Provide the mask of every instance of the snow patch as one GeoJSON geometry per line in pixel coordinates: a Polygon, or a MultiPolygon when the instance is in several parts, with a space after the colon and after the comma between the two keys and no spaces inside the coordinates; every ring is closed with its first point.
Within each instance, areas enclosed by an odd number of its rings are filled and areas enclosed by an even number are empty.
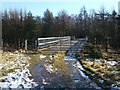
{"type": "Polygon", "coordinates": [[[115,61],[107,61],[108,64],[112,66],[116,65],[118,63],[115,61]]]}
{"type": "Polygon", "coordinates": [[[111,90],[120,90],[120,87],[115,86],[117,85],[112,84],[111,86],[111,90]]]}
{"type": "Polygon", "coordinates": [[[47,57],[44,55],[40,55],[41,60],[42,59],[47,57]]]}
{"type": "Polygon", "coordinates": [[[72,61],[76,62],[77,60],[77,59],[69,56],[65,56],[64,59],[66,61],[72,61]]]}
{"type": "Polygon", "coordinates": [[[45,66],[47,71],[50,73],[52,73],[53,72],[52,65],[47,65],[49,66],[45,65],[43,66],[45,66]]]}
{"type": "Polygon", "coordinates": [[[95,61],[99,63],[103,63],[103,60],[101,59],[95,59],[95,61]]]}
{"type": "Polygon", "coordinates": [[[101,79],[97,79],[99,80],[99,82],[103,83],[105,81],[101,79]]]}
{"type": "Polygon", "coordinates": [[[54,56],[52,55],[48,56],[50,57],[50,60],[54,60],[54,56]]]}
{"type": "Polygon", "coordinates": [[[87,61],[93,61],[93,58],[86,58],[87,61]]]}
{"type": "Polygon", "coordinates": [[[3,88],[33,88],[39,85],[35,82],[34,81],[34,80],[29,78],[29,76],[32,76],[28,68],[29,64],[28,59],[29,61],[29,57],[24,57],[24,55],[17,53],[19,54],[8,53],[11,55],[16,55],[17,57],[16,61],[11,61],[13,60],[6,61],[6,62],[5,64],[1,64],[0,66],[0,70],[5,70],[7,71],[12,70],[14,71],[10,73],[10,72],[7,73],[6,71],[7,76],[4,76],[0,78],[0,89],[3,88]]]}
{"type": "Polygon", "coordinates": [[[20,88],[21,85],[22,87],[23,88],[32,88],[37,86],[38,84],[34,82],[33,83],[33,79],[29,79],[29,75],[30,76],[32,75],[30,74],[28,69],[26,69],[21,72],[13,73],[9,73],[8,76],[3,76],[5,77],[0,78],[2,82],[0,82],[0,88],[20,88]]]}
{"type": "Polygon", "coordinates": [[[74,63],[73,66],[77,68],[82,77],[86,78],[87,80],[88,76],[86,76],[83,72],[84,69],[80,63],[80,62],[77,61],[75,65],[74,63]]]}
{"type": "Polygon", "coordinates": [[[79,82],[79,79],[74,79],[74,82],[77,83],[79,82]]]}
{"type": "Polygon", "coordinates": [[[86,78],[87,79],[88,79],[88,75],[87,77],[80,69],[79,71],[82,77],[86,78]]]}
{"type": "Polygon", "coordinates": [[[76,65],[78,69],[83,70],[84,70],[84,69],[80,63],[81,62],[77,62],[76,65]]]}
{"type": "Polygon", "coordinates": [[[45,86],[45,84],[49,84],[51,83],[47,83],[44,78],[43,80],[42,78],[42,82],[45,86]]]}
{"type": "Polygon", "coordinates": [[[116,81],[117,84],[120,85],[120,81],[116,81]]]}

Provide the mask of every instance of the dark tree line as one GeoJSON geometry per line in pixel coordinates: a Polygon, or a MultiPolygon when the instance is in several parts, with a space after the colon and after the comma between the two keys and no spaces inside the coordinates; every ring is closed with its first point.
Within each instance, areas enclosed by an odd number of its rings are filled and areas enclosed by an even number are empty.
{"type": "Polygon", "coordinates": [[[85,7],[82,7],[78,15],[68,15],[66,11],[64,10],[60,11],[57,16],[53,16],[53,13],[48,10],[48,9],[44,12],[44,16],[43,17],[39,16],[33,16],[31,12],[29,11],[28,13],[26,10],[22,10],[22,9],[19,11],[15,9],[16,10],[4,10],[4,12],[2,14],[2,29],[3,43],[3,47],[11,47],[16,49],[23,48],[24,48],[25,44],[25,39],[36,39],[39,37],[43,37],[62,36],[74,36],[77,38],[89,37],[87,38],[94,44],[98,44],[106,47],[107,49],[107,45],[108,45],[115,48],[120,48],[120,16],[118,15],[117,14],[115,10],[112,11],[112,13],[108,13],[104,8],[101,8],[97,13],[95,10],[91,10],[88,14],[88,12],[85,7]]]}

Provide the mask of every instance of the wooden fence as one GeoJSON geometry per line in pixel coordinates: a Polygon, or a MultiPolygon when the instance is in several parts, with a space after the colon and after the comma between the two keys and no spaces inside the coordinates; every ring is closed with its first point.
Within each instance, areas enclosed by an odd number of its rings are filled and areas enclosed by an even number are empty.
{"type": "Polygon", "coordinates": [[[43,38],[39,38],[36,40],[25,40],[25,49],[28,50],[33,50],[37,49],[46,48],[50,46],[56,45],[57,44],[61,44],[61,42],[63,42],[70,41],[71,37],[69,36],[66,36],[62,37],[53,37],[43,38]]]}
{"type": "Polygon", "coordinates": [[[43,48],[47,47],[58,44],[62,42],[70,41],[71,37],[70,36],[67,36],[63,37],[56,37],[42,38],[38,38],[38,48],[43,48]]]}

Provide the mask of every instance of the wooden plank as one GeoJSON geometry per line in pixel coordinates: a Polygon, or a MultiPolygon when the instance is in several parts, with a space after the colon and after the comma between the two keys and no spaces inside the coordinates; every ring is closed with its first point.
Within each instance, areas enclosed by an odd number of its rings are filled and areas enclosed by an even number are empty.
{"type": "Polygon", "coordinates": [[[38,48],[43,48],[52,46],[57,44],[61,42],[70,41],[70,36],[66,36],[64,37],[56,37],[42,38],[38,38],[38,48]]]}

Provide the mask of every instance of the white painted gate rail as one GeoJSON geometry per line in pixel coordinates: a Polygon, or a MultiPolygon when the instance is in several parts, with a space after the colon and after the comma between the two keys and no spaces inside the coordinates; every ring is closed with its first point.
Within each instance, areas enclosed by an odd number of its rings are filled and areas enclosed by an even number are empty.
{"type": "Polygon", "coordinates": [[[38,48],[43,48],[47,47],[58,44],[62,42],[70,41],[71,37],[69,36],[66,36],[62,37],[56,37],[42,38],[38,38],[38,48]]]}

